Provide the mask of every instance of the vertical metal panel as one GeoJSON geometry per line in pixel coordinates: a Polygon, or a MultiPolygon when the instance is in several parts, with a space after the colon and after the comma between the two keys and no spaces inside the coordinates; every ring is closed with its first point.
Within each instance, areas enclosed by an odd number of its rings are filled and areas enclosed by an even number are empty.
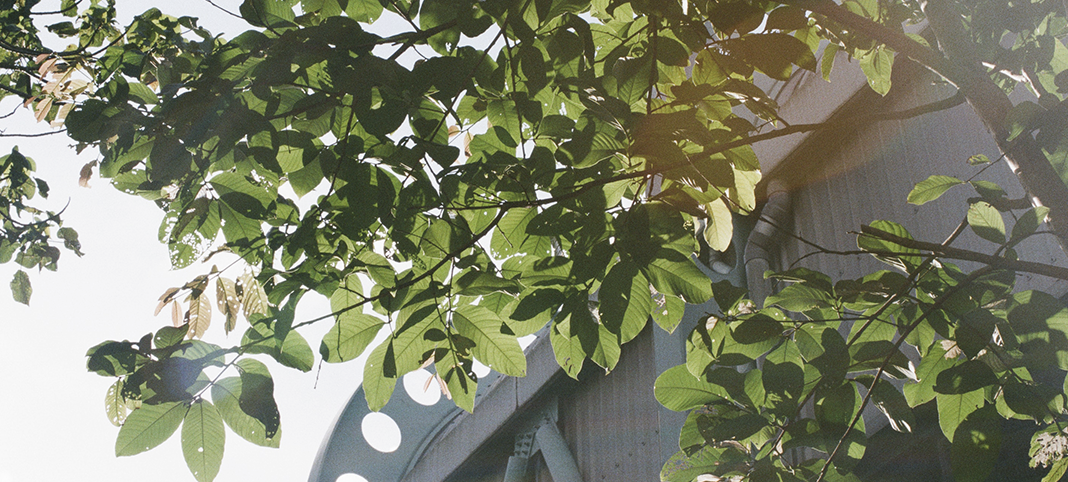
{"type": "MultiPolygon", "coordinates": [[[[923,206],[906,205],[906,197],[914,184],[933,174],[988,180],[999,184],[1013,197],[1024,196],[1019,182],[1002,162],[979,174],[980,168],[967,165],[966,160],[974,154],[985,154],[992,160],[998,158],[998,152],[988,133],[966,104],[951,109],[901,121],[884,122],[867,126],[853,132],[827,132],[816,137],[771,175],[784,176],[794,187],[793,227],[796,234],[832,250],[856,250],[856,236],[850,233],[878,218],[901,223],[918,239],[941,243],[966,215],[968,198],[978,196],[970,186],[958,186],[938,200],[923,206]]],[[[952,90],[918,80],[896,85],[887,98],[874,100],[879,111],[899,111],[948,97],[952,90]]],[[[884,266],[867,256],[814,255],[796,264],[822,271],[836,279],[858,277],[884,266]]],[[[1018,250],[1026,260],[1066,265],[1065,256],[1050,236],[1021,244],[1018,250]]],[[[1068,291],[1065,283],[1030,275],[1021,275],[1018,279],[1018,289],[1042,289],[1059,296],[1068,291]]],[[[794,239],[784,240],[780,268],[788,268],[813,249],[794,239]]],[[[995,246],[979,239],[969,231],[959,238],[955,246],[993,254],[995,246]]],[[[977,267],[961,261],[962,269],[973,269],[977,267]]]]}
{"type": "Polygon", "coordinates": [[[625,346],[619,363],[608,377],[598,373],[580,381],[575,391],[559,398],[560,415],[559,426],[578,463],[585,482],[632,480],[658,480],[661,462],[659,452],[658,411],[660,407],[653,394],[653,386],[656,376],[652,328],[647,328],[640,336],[625,346]]]}

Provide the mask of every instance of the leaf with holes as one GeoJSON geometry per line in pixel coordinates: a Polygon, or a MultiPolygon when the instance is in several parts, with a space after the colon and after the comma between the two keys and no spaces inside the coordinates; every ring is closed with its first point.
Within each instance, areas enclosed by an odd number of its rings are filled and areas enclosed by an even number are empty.
{"type": "Polygon", "coordinates": [[[14,275],[13,279],[10,284],[14,300],[21,303],[28,305],[32,294],[32,287],[28,276],[23,270],[17,270],[14,275]]]}
{"type": "Polygon", "coordinates": [[[117,437],[115,448],[116,456],[130,456],[146,451],[157,446],[167,440],[179,427],[187,411],[187,406],[185,402],[167,402],[155,405],[143,405],[129,414],[122,426],[117,437]]]}
{"type": "Polygon", "coordinates": [[[125,420],[127,415],[126,398],[122,395],[123,389],[123,380],[119,379],[108,388],[105,398],[105,412],[110,422],[117,427],[121,426],[125,420]]]}
{"type": "Polygon", "coordinates": [[[241,304],[244,308],[244,312],[246,319],[250,318],[252,314],[261,314],[266,315],[270,314],[270,304],[263,288],[251,273],[245,273],[239,280],[237,285],[242,293],[241,304]]]}
{"type": "Polygon", "coordinates": [[[265,424],[242,409],[240,402],[243,392],[242,378],[237,377],[227,377],[217,381],[211,388],[211,396],[215,406],[225,424],[235,433],[246,440],[257,445],[275,448],[279,447],[281,436],[281,428],[271,436],[267,436],[267,428],[265,424]]]}
{"type": "Polygon", "coordinates": [[[234,281],[220,276],[217,280],[216,287],[216,299],[219,310],[226,318],[224,329],[227,334],[235,329],[237,321],[237,317],[240,311],[240,300],[236,292],[236,285],[234,281]]]}
{"type": "Polygon", "coordinates": [[[186,314],[185,321],[189,327],[188,336],[190,339],[197,338],[202,338],[210,324],[212,311],[208,297],[203,292],[200,296],[188,298],[189,308],[186,314]]]}
{"type": "Polygon", "coordinates": [[[212,403],[200,398],[192,404],[185,416],[183,421],[181,437],[183,455],[190,470],[198,482],[211,482],[219,472],[223,456],[225,436],[224,424],[220,413],[212,403]]]}
{"type": "Polygon", "coordinates": [[[999,211],[988,203],[983,201],[972,204],[968,211],[967,218],[970,226],[975,234],[984,239],[1000,244],[1005,242],[1006,230],[1003,217],[999,211]]]}

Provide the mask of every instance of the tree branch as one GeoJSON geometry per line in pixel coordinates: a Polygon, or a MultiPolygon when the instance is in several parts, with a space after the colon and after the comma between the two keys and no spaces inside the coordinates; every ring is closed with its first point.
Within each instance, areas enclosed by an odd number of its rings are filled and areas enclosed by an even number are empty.
{"type": "Polygon", "coordinates": [[[948,58],[910,38],[903,33],[851,12],[830,0],[786,0],[785,2],[816,13],[883,44],[927,67],[958,87],[994,139],[1009,166],[1031,198],[1032,205],[1050,207],[1049,222],[1062,250],[1068,253],[1068,189],[1041,150],[1030,135],[1022,135],[1009,141],[1007,119],[1014,105],[1007,96],[979,66],[966,46],[971,42],[963,28],[961,16],[950,7],[945,0],[928,0],[925,9],[930,24],[948,58]]]}
{"type": "Polygon", "coordinates": [[[1068,280],[1068,268],[1046,264],[1005,258],[953,247],[910,239],[898,236],[864,224],[861,228],[862,234],[894,243],[903,247],[932,252],[941,257],[982,263],[995,268],[1032,273],[1053,278],[1068,280]]]}

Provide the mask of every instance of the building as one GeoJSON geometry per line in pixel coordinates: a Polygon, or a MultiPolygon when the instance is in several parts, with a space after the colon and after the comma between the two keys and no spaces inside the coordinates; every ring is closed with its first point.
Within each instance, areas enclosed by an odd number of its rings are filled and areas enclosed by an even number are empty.
{"type": "MultiPolygon", "coordinates": [[[[674,336],[652,326],[625,347],[619,365],[608,375],[590,363],[575,382],[562,373],[544,336],[527,348],[528,377],[516,379],[491,375],[481,381],[474,414],[465,414],[447,401],[424,407],[398,390],[383,412],[392,415],[403,437],[398,450],[379,454],[358,434],[369,409],[358,389],[323,444],[309,480],[315,482],[345,482],[345,474],[356,473],[370,482],[506,481],[579,482],[659,480],[661,465],[678,450],[678,433],[686,415],[665,410],[653,397],[653,382],[661,372],[684,361],[684,336],[715,303],[691,308],[674,336]]],[[[913,118],[788,136],[755,145],[765,175],[763,219],[738,219],[733,252],[706,273],[712,278],[747,286],[756,301],[777,288],[763,279],[764,270],[803,266],[821,271],[836,279],[858,277],[882,266],[869,256],[808,255],[813,249],[799,238],[836,250],[855,249],[858,227],[878,218],[900,222],[918,239],[941,241],[956,227],[966,212],[966,198],[976,195],[962,186],[923,208],[904,203],[912,186],[933,173],[968,178],[979,170],[964,161],[977,153],[997,158],[996,146],[968,105],[913,118]]],[[[890,94],[883,99],[869,89],[858,69],[840,58],[831,83],[805,71],[771,90],[782,108],[779,114],[790,123],[820,123],[832,117],[870,111],[901,111],[953,96],[953,87],[935,83],[935,77],[914,63],[898,62],[890,94]]],[[[864,413],[870,448],[857,473],[868,480],[898,480],[906,474],[919,480],[948,480],[948,462],[922,447],[924,443],[946,444],[940,432],[914,434],[921,444],[901,445],[880,412],[872,409],[864,413]]],[[[1056,243],[1049,237],[1030,241],[1019,249],[1033,261],[1068,265],[1056,243]]],[[[1023,196],[1022,188],[1002,162],[983,172],[983,178],[1001,184],[1013,198],[1023,196]]],[[[1026,273],[1018,278],[1019,289],[1038,289],[1063,297],[1068,286],[1026,273]]],[[[997,471],[1001,479],[1024,480],[1035,472],[1018,472],[1020,453],[1003,453],[997,471]]],[[[956,246],[982,250],[981,240],[966,232],[956,246]]],[[[1010,440],[1025,432],[1007,430],[1005,447],[1027,447],[1027,440],[1010,440]]],[[[929,410],[917,409],[918,418],[937,416],[929,410]]]]}

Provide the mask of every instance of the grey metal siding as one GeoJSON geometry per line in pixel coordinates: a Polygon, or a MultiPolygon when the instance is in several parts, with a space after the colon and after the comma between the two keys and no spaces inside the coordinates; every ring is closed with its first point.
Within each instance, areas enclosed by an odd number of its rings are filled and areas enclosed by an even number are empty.
{"type": "MultiPolygon", "coordinates": [[[[935,173],[966,179],[980,172],[980,168],[966,164],[968,156],[985,153],[991,160],[999,158],[996,146],[969,106],[961,105],[954,108],[906,120],[881,122],[850,131],[826,131],[817,134],[771,173],[791,184],[794,198],[791,232],[830,250],[856,250],[856,230],[876,219],[895,221],[906,227],[915,238],[935,242],[942,242],[966,215],[968,198],[978,196],[969,186],[958,186],[938,200],[923,206],[907,205],[906,198],[914,184],[935,173]]],[[[780,268],[785,269],[795,265],[823,271],[836,279],[857,277],[885,266],[868,256],[843,256],[820,254],[800,259],[815,249],[796,239],[787,238],[782,245],[780,268]]],[[[861,95],[853,112],[870,110],[899,111],[949,97],[954,91],[949,86],[932,84],[930,75],[907,67],[903,69],[914,74],[914,78],[898,79],[889,96],[883,99],[861,95]]],[[[1065,256],[1050,236],[1027,241],[1018,248],[1022,259],[1065,265],[1065,256]]],[[[975,178],[999,183],[1013,199],[1024,195],[1019,182],[1002,161],[975,178]]],[[[1065,283],[1023,273],[1018,278],[1019,289],[1042,289],[1059,296],[1068,291],[1065,283]]],[[[995,246],[977,238],[969,230],[953,245],[992,254],[995,246]]],[[[959,264],[967,270],[976,267],[963,262],[959,264]]]]}

